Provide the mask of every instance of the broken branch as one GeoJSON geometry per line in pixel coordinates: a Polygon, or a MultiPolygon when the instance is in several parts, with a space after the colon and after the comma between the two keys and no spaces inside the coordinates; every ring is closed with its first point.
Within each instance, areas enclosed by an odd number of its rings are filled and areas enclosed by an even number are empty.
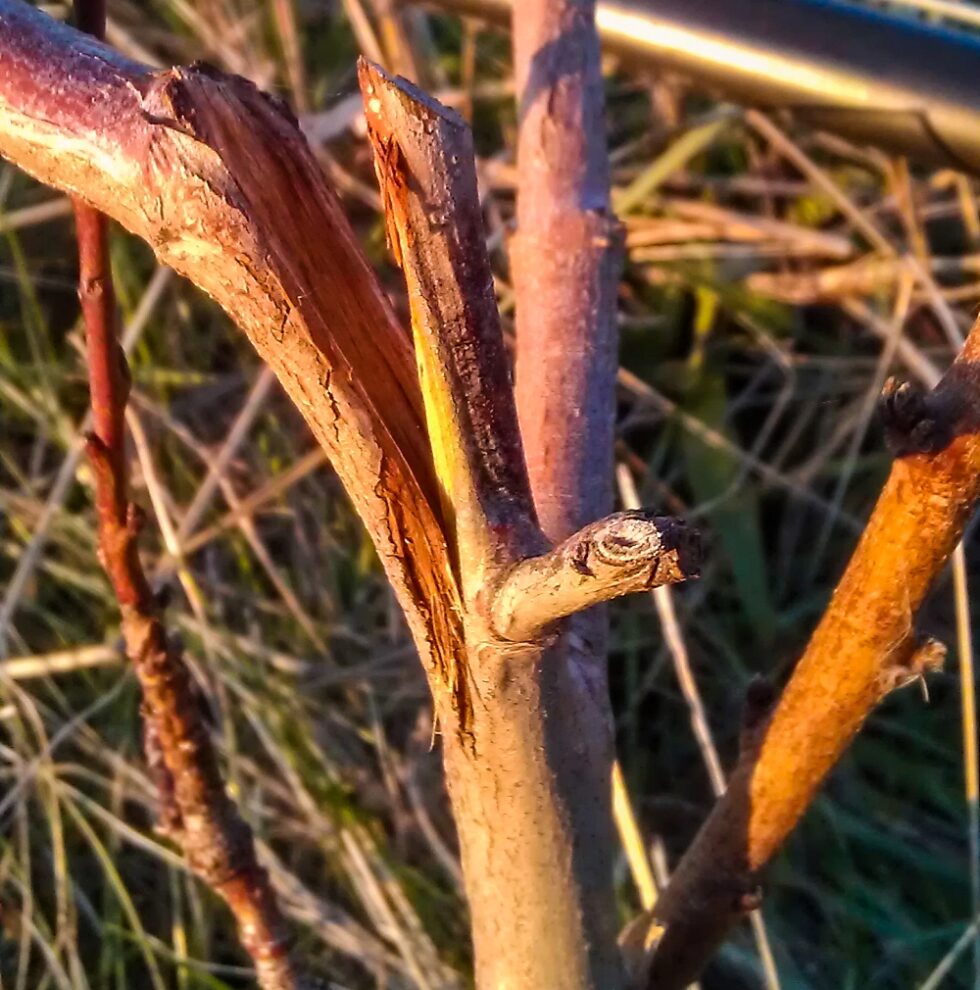
{"type": "Polygon", "coordinates": [[[471,130],[462,118],[409,83],[362,59],[359,74],[392,251],[405,276],[430,444],[456,555],[466,554],[464,598],[471,600],[485,585],[490,574],[543,541],[536,524],[490,268],[477,186],[471,130]]]}
{"type": "Polygon", "coordinates": [[[619,512],[583,528],[549,553],[522,561],[509,573],[494,595],[492,609],[494,630],[503,637],[516,642],[531,641],[555,621],[617,597],[696,577],[701,553],[697,534],[680,521],[641,511],[619,512]]]}
{"type": "Polygon", "coordinates": [[[0,154],[43,182],[79,195],[152,245],[160,261],[185,275],[222,305],[269,364],[328,455],[370,535],[407,618],[431,681],[443,727],[465,727],[469,709],[459,656],[458,593],[444,534],[438,486],[425,436],[423,406],[410,338],[401,328],[315,158],[288,109],[244,80],[198,65],[155,72],[16,0],[0,0],[0,154]]]}

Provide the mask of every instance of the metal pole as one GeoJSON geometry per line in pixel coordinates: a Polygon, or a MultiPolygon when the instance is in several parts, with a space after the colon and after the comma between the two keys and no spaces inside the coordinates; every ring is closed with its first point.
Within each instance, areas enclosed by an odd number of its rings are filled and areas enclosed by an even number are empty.
{"type": "MultiPolygon", "coordinates": [[[[676,71],[738,103],[789,110],[810,125],[924,160],[980,175],[980,37],[832,0],[642,0],[598,0],[595,19],[607,50],[646,65],[676,71]]],[[[436,6],[506,24],[511,10],[510,0],[436,0],[436,6]]]]}

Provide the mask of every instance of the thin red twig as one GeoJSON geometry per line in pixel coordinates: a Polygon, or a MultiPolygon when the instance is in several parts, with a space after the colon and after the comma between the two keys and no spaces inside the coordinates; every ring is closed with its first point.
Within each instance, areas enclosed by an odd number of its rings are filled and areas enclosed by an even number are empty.
{"type": "MultiPolygon", "coordinates": [[[[258,984],[265,990],[300,990],[305,984],[290,956],[284,922],[265,871],[258,863],[251,831],[225,790],[213,745],[203,721],[199,701],[178,645],[166,635],[157,601],[150,588],[139,559],[137,542],[142,516],[129,498],[125,419],[130,383],[126,359],[118,340],[116,307],[109,259],[107,218],[81,200],[73,201],[79,250],[79,295],[85,328],[93,427],[86,446],[94,474],[100,560],[109,577],[120,607],[125,648],[142,688],[146,757],[161,799],[160,830],[180,843],[193,870],[227,902],[235,918],[240,940],[254,962],[258,984]]],[[[105,35],[105,0],[75,0],[77,26],[100,38],[105,35]]]]}

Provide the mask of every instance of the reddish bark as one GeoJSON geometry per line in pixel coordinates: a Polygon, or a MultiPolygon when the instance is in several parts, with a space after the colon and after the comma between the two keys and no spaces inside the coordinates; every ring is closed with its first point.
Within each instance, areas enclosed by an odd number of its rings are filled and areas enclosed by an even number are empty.
{"type": "MultiPolygon", "coordinates": [[[[196,693],[178,647],[166,636],[159,610],[140,563],[137,542],[141,519],[136,506],[129,501],[125,419],[130,383],[127,362],[117,337],[117,313],[109,258],[107,218],[77,197],[74,201],[79,258],[79,296],[85,329],[93,429],[86,445],[94,473],[100,559],[108,575],[121,610],[123,638],[142,691],[147,757],[161,797],[161,829],[178,842],[195,872],[225,899],[233,914],[242,944],[254,963],[259,986],[266,990],[297,990],[304,984],[289,954],[285,927],[266,874],[257,862],[251,831],[226,793],[196,693]]],[[[105,0],[75,0],[78,27],[97,37],[105,35],[105,0]]]]}
{"type": "MultiPolygon", "coordinates": [[[[611,508],[612,465],[617,338],[615,298],[618,279],[618,227],[609,210],[609,177],[604,132],[602,79],[592,0],[526,0],[513,6],[514,60],[519,112],[517,230],[510,244],[511,270],[516,296],[516,398],[534,499],[543,531],[558,544],[611,508]]],[[[616,912],[611,881],[615,840],[611,803],[611,776],[614,752],[606,666],[607,615],[601,608],[559,622],[542,686],[541,704],[555,780],[566,804],[567,828],[577,839],[570,848],[578,884],[575,906],[588,959],[588,987],[616,988],[623,983],[621,961],[606,932],[616,912]]]]}
{"type": "Polygon", "coordinates": [[[616,291],[618,275],[618,226],[611,214],[599,47],[595,29],[593,0],[525,0],[513,8],[513,35],[516,85],[519,98],[517,232],[511,243],[511,268],[516,294],[516,392],[533,492],[543,528],[557,542],[609,510],[611,503],[615,371],[617,366],[616,291]]]}

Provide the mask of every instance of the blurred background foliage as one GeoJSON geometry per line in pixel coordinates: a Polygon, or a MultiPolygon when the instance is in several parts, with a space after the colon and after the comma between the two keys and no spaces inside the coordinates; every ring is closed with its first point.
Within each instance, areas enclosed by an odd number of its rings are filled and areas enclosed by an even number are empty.
{"type": "MultiPolygon", "coordinates": [[[[713,101],[684,82],[609,61],[607,94],[615,205],[625,224],[627,249],[619,302],[622,337],[617,456],[647,504],[697,520],[710,546],[703,579],[674,593],[682,636],[724,765],[734,756],[744,687],[757,672],[781,683],[819,616],[889,467],[873,405],[888,373],[920,379],[948,363],[980,300],[980,221],[975,180],[947,171],[924,171],[875,150],[713,101]]],[[[469,985],[466,917],[425,681],[368,540],[303,423],[226,316],[191,286],[157,267],[148,247],[117,230],[111,254],[135,378],[131,415],[136,493],[151,519],[144,543],[149,572],[170,601],[169,622],[185,639],[236,798],[261,840],[263,854],[307,956],[338,987],[449,988],[469,985]]],[[[90,476],[78,449],[87,403],[69,202],[0,164],[0,656],[0,978],[8,988],[233,988],[251,985],[224,909],[153,831],[154,796],[141,759],[137,686],[120,658],[117,609],[96,559],[90,476]]],[[[784,989],[976,987],[971,953],[949,956],[970,918],[970,873],[952,587],[942,580],[919,623],[953,647],[946,674],[895,694],[875,715],[771,870],[763,912],[784,989]]],[[[416,79],[473,122],[498,296],[508,327],[513,308],[505,247],[513,215],[515,111],[507,38],[475,22],[373,0],[110,0],[110,41],[132,57],[161,66],[203,58],[276,92],[293,105],[397,306],[405,313],[402,286],[388,259],[353,67],[359,50],[416,79]]],[[[614,606],[611,667],[620,761],[659,872],[669,871],[711,804],[711,788],[669,647],[649,597],[614,606]]],[[[706,990],[766,985],[747,925],[704,976],[706,990]]],[[[625,858],[616,875],[623,922],[638,906],[625,858]]]]}

